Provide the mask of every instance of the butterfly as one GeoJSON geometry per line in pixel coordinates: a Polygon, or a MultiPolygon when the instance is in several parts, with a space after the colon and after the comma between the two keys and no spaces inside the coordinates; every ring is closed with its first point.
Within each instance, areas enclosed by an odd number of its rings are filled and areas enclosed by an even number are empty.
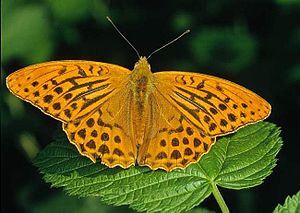
{"type": "Polygon", "coordinates": [[[101,163],[111,168],[118,166],[126,168],[136,164],[149,167],[153,170],[160,169],[171,171],[177,168],[185,168],[190,164],[198,162],[201,157],[210,150],[217,137],[232,133],[245,126],[262,120],[268,117],[271,111],[271,107],[269,103],[253,92],[241,86],[227,80],[208,75],[186,72],[169,71],[152,73],[146,57],[141,57],[132,71],[120,66],[107,63],[78,60],[54,61],[32,65],[19,70],[9,75],[6,80],[7,86],[11,93],[38,108],[46,114],[62,122],[63,129],[71,143],[75,145],[81,155],[86,156],[94,162],[100,157],[101,163]]]}

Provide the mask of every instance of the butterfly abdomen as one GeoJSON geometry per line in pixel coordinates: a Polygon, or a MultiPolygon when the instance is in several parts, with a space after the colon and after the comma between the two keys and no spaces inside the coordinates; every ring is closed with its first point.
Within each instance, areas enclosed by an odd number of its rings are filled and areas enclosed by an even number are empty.
{"type": "Polygon", "coordinates": [[[146,76],[142,76],[138,81],[137,85],[134,92],[136,100],[137,109],[139,114],[142,115],[144,110],[145,103],[147,100],[148,92],[148,88],[147,83],[148,85],[148,80],[146,76]]]}

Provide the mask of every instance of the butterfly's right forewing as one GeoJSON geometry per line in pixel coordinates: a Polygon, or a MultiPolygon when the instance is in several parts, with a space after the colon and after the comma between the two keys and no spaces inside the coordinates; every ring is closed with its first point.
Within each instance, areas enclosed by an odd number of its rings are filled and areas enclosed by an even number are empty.
{"type": "Polygon", "coordinates": [[[12,93],[22,99],[29,102],[40,109],[45,113],[61,121],[70,121],[83,115],[87,112],[91,110],[111,97],[118,90],[121,83],[130,73],[130,71],[119,66],[103,63],[87,61],[54,61],[34,65],[26,67],[15,72],[7,77],[7,86],[12,93]]]}

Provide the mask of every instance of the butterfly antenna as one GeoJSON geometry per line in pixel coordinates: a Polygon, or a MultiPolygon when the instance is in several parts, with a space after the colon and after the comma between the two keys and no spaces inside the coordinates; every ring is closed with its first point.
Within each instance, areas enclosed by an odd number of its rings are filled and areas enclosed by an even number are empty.
{"type": "Polygon", "coordinates": [[[186,34],[190,32],[190,30],[187,30],[180,35],[171,41],[159,48],[152,52],[147,58],[148,59],[154,54],[164,48],[168,46],[176,41],[182,37],[186,34]]]}
{"type": "Polygon", "coordinates": [[[113,22],[107,15],[106,17],[107,19],[112,25],[116,30],[123,38],[134,50],[139,58],[140,58],[140,55],[136,48],[132,45],[130,41],[124,36],[113,22]]]}

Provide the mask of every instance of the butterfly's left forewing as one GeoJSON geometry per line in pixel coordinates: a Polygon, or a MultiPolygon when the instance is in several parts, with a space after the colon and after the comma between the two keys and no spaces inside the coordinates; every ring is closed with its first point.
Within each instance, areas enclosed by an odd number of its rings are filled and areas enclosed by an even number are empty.
{"type": "Polygon", "coordinates": [[[126,168],[135,163],[136,147],[132,140],[132,135],[130,126],[129,107],[130,92],[128,86],[128,77],[131,72],[127,69],[119,66],[105,63],[86,61],[55,61],[29,66],[15,72],[8,76],[7,81],[7,85],[9,89],[13,94],[37,107],[45,113],[63,122],[63,127],[71,142],[75,144],[80,153],[95,161],[98,156],[103,160],[101,161],[110,167],[118,165],[126,168]]]}

